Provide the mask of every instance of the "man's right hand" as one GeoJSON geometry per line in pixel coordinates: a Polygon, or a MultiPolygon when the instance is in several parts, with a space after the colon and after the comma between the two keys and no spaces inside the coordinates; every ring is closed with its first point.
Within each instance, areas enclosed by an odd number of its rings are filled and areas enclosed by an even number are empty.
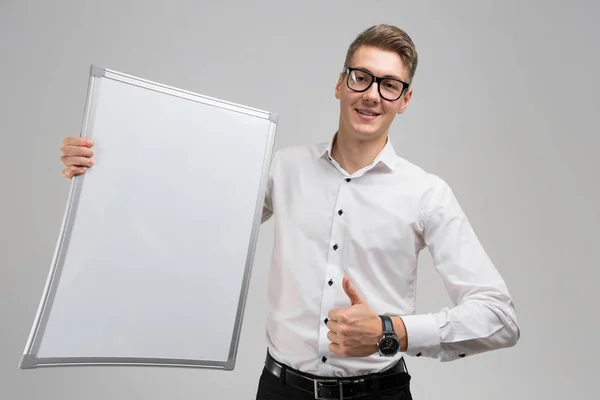
{"type": "Polygon", "coordinates": [[[94,152],[92,148],[94,144],[93,140],[89,138],[85,138],[77,136],[70,136],[63,139],[63,144],[60,150],[62,155],[60,159],[61,163],[67,167],[62,170],[62,175],[66,178],[70,179],[74,176],[84,174],[89,168],[95,164],[93,158],[94,152]]]}

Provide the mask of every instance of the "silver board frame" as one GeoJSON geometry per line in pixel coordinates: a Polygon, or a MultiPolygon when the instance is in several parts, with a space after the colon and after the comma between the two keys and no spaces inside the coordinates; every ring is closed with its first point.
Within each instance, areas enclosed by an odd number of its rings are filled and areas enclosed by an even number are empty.
{"type": "Polygon", "coordinates": [[[57,242],[38,308],[19,365],[20,369],[33,369],[43,367],[78,366],[146,366],[169,367],[190,367],[232,371],[235,367],[241,329],[258,233],[260,227],[269,170],[278,121],[278,114],[202,95],[116,71],[92,65],[90,69],[82,128],[80,136],[89,138],[93,132],[96,104],[100,95],[98,89],[102,80],[111,80],[166,94],[259,118],[268,120],[267,145],[265,149],[251,232],[248,242],[246,260],[233,331],[230,343],[228,359],[224,361],[198,360],[175,358],[115,357],[39,357],[38,353],[61,276],[64,260],[67,253],[72,233],[72,229],[85,176],[77,176],[72,179],[66,207],[57,242]]]}

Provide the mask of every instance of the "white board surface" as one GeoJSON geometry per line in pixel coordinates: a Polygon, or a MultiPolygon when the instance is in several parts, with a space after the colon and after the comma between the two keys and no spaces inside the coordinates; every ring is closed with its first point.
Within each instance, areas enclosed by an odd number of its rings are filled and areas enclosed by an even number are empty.
{"type": "Polygon", "coordinates": [[[237,349],[277,123],[277,115],[181,90],[92,65],[82,135],[93,138],[96,164],[86,174],[74,178],[58,242],[40,304],[20,365],[24,369],[53,366],[118,365],[185,366],[234,370],[237,349]]]}

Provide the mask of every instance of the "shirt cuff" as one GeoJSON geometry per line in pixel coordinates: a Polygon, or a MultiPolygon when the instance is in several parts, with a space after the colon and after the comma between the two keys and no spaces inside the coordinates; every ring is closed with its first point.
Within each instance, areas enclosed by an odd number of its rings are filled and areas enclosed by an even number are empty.
{"type": "Polygon", "coordinates": [[[419,315],[407,315],[401,317],[405,326],[407,334],[407,343],[408,345],[406,353],[411,356],[434,356],[439,352],[440,344],[440,335],[435,318],[430,314],[421,314],[419,315]]]}

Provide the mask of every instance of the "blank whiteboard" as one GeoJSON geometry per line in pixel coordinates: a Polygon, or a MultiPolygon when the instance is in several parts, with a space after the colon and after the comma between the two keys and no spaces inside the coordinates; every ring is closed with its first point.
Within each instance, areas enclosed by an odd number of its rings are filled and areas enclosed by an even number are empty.
{"type": "Polygon", "coordinates": [[[258,232],[260,225],[269,168],[278,118],[275,114],[192,93],[92,65],[81,137],[93,137],[96,165],[85,174],[73,179],[57,245],[39,307],[20,364],[21,369],[56,366],[109,365],[172,366],[233,370],[258,232]]]}

